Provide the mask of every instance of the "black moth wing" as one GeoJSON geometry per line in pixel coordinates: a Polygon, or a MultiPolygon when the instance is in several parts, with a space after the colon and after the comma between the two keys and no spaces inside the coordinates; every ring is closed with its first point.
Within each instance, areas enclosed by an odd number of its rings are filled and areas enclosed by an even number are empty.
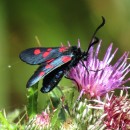
{"type": "MultiPolygon", "coordinates": [[[[54,72],[52,71],[59,67],[71,61],[73,55],[69,54],[71,55],[67,55],[61,56],[55,59],[55,60],[48,64],[46,66],[41,64],[40,66],[34,73],[27,83],[27,87],[29,87],[33,85],[39,81],[39,80],[43,78],[51,72],[54,72]]],[[[50,79],[51,81],[51,76],[50,79]]]]}
{"type": "Polygon", "coordinates": [[[48,48],[38,47],[36,48],[30,48],[25,50],[21,52],[19,56],[21,60],[29,64],[34,65],[42,64],[46,65],[46,64],[51,62],[57,58],[58,57],[59,57],[68,51],[69,47],[52,47],[48,48]]]}
{"type": "Polygon", "coordinates": [[[53,88],[54,90],[54,86],[55,88],[59,82],[62,78],[64,76],[65,70],[67,70],[69,63],[70,62],[64,64],[52,71],[44,77],[43,82],[42,89],[41,87],[41,92],[45,93],[50,92],[53,88]],[[51,81],[50,79],[51,77],[51,81]]]}

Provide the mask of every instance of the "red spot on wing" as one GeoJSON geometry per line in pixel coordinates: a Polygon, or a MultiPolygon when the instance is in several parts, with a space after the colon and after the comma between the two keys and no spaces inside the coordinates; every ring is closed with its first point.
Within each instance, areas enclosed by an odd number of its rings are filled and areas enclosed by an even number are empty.
{"type": "Polygon", "coordinates": [[[42,56],[45,58],[46,57],[51,53],[49,51],[45,51],[47,52],[44,52],[42,56]]]}
{"type": "Polygon", "coordinates": [[[53,58],[47,61],[45,62],[47,63],[49,63],[55,60],[53,58]]]}
{"type": "Polygon", "coordinates": [[[64,52],[69,48],[67,47],[60,47],[59,50],[59,52],[64,52]]]}
{"type": "Polygon", "coordinates": [[[39,76],[43,76],[45,74],[44,71],[41,71],[39,74],[39,76]]]}
{"type": "Polygon", "coordinates": [[[69,56],[65,56],[63,57],[62,58],[62,62],[66,63],[71,60],[71,57],[69,56]]]}
{"type": "Polygon", "coordinates": [[[45,68],[47,69],[55,67],[49,64],[48,65],[47,64],[45,68]]]}
{"type": "Polygon", "coordinates": [[[52,49],[53,48],[48,48],[47,51],[51,51],[52,49]]]}
{"type": "Polygon", "coordinates": [[[37,55],[41,53],[40,49],[35,49],[34,51],[34,55],[37,55]]]}

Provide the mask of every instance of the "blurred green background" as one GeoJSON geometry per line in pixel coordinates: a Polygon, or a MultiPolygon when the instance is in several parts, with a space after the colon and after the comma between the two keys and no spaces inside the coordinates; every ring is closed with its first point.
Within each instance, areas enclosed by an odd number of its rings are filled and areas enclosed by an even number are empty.
{"type": "MultiPolygon", "coordinates": [[[[0,3],[0,109],[4,108],[9,111],[18,108],[23,107],[26,103],[26,90],[25,86],[27,81],[34,71],[36,67],[28,65],[19,60],[19,53],[23,50],[30,47],[39,46],[34,36],[38,36],[39,39],[42,46],[60,46],[61,41],[66,45],[68,40],[73,45],[77,45],[78,37],[81,42],[82,49],[86,49],[93,33],[95,29],[101,22],[101,16],[104,16],[106,19],[106,25],[99,31],[97,35],[103,40],[101,55],[103,55],[108,46],[110,42],[114,42],[114,48],[118,47],[119,49],[115,59],[116,60],[122,55],[124,51],[130,51],[130,0],[110,0],[106,1],[102,0],[58,0],[33,0],[29,1],[21,0],[23,1],[14,0],[8,1],[1,0],[0,3]]],[[[44,97],[47,97],[47,94],[42,94],[39,90],[40,96],[40,104],[43,104],[45,102],[44,97]]],[[[70,81],[63,79],[60,84],[71,85],[70,81]]],[[[130,83],[127,84],[130,86],[130,83]]]]}

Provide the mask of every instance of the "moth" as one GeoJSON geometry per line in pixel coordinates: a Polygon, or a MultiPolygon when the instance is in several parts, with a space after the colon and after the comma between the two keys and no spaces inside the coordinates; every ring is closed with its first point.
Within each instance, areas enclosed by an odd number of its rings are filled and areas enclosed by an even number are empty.
{"type": "Polygon", "coordinates": [[[42,85],[41,92],[45,93],[49,92],[55,88],[65,74],[73,67],[74,67],[81,61],[82,64],[86,69],[88,71],[86,67],[83,62],[85,60],[87,60],[89,53],[90,48],[95,44],[98,43],[99,39],[95,36],[98,30],[105,24],[105,20],[103,16],[102,18],[102,23],[98,26],[93,35],[88,47],[87,51],[81,51],[81,48],[76,46],[70,46],[52,47],[41,47],[29,48],[21,52],[19,56],[21,60],[31,65],[39,65],[38,69],[37,69],[28,81],[26,86],[28,88],[32,86],[38,82],[39,80],[43,79],[43,83],[42,85]]]}

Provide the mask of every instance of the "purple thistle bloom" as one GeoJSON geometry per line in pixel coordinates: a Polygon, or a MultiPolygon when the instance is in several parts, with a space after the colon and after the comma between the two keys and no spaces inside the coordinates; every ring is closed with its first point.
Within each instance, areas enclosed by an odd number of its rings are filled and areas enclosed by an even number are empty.
{"type": "Polygon", "coordinates": [[[129,81],[130,81],[130,78],[124,80],[125,76],[130,72],[130,66],[129,62],[127,65],[128,54],[130,53],[126,52],[117,60],[117,62],[113,65],[111,65],[111,62],[115,55],[118,49],[119,48],[115,49],[114,53],[110,52],[112,51],[112,44],[109,46],[103,59],[104,60],[99,60],[98,57],[99,52],[101,44],[101,40],[95,52],[93,47],[91,47],[89,54],[89,55],[86,61],[84,61],[84,65],[88,68],[88,73],[84,66],[80,63],[75,67],[74,67],[69,71],[68,76],[69,78],[74,79],[74,81],[78,87],[78,88],[81,92],[81,97],[82,95],[83,94],[88,95],[92,98],[93,97],[100,97],[109,92],[116,89],[120,89],[123,88],[123,84],[124,84],[129,81]]]}

